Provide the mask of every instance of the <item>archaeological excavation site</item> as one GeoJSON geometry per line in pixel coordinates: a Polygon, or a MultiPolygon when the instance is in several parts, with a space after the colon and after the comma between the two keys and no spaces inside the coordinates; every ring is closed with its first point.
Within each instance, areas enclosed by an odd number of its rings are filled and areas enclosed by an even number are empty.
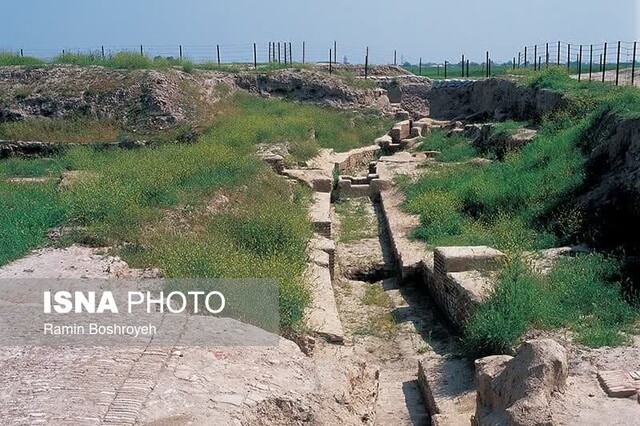
{"type": "MultiPolygon", "coordinates": [[[[4,311],[0,334],[0,424],[129,425],[629,425],[640,424],[640,95],[636,88],[579,80],[561,67],[509,73],[499,78],[429,79],[397,66],[303,65],[274,70],[189,68],[178,66],[144,69],[52,64],[37,66],[0,66],[0,286],[0,310],[4,311]],[[191,344],[184,329],[174,333],[171,315],[163,311],[157,327],[172,337],[158,344],[152,336],[122,345],[75,344],[70,340],[42,341],[42,290],[50,291],[59,280],[72,280],[76,292],[93,291],[96,280],[170,281],[185,279],[273,280],[277,286],[277,326],[268,345],[244,340],[259,327],[252,315],[225,318],[224,312],[206,323],[234,344],[191,344]],[[39,315],[23,317],[18,308],[36,304],[39,315]],[[45,282],[36,289],[13,282],[45,282]],[[25,330],[11,335],[13,325],[25,330]]],[[[184,323],[197,322],[195,311],[184,323]]]]}

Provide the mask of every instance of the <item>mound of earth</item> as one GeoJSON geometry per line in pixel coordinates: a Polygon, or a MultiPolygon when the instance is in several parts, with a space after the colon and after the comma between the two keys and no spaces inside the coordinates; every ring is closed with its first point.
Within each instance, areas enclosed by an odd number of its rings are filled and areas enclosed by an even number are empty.
{"type": "Polygon", "coordinates": [[[86,67],[70,66],[47,66],[43,67],[0,67],[0,122],[40,117],[74,118],[83,117],[114,120],[124,127],[132,129],[140,128],[157,130],[189,122],[193,122],[220,98],[220,84],[233,85],[233,80],[226,74],[209,72],[192,74],[174,70],[159,71],[155,70],[118,70],[95,66],[86,67]]]}
{"type": "Polygon", "coordinates": [[[269,73],[244,73],[236,76],[236,83],[238,87],[253,93],[259,93],[279,96],[298,101],[318,103],[343,108],[371,108],[383,111],[390,109],[389,100],[384,90],[378,89],[362,89],[350,86],[338,78],[334,78],[328,74],[301,69],[302,70],[285,70],[269,73]]]}

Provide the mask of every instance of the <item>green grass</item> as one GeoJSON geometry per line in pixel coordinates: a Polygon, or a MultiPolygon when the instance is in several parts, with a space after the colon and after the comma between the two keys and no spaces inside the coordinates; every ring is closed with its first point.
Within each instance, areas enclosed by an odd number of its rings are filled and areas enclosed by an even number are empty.
{"type": "Polygon", "coordinates": [[[364,294],[362,298],[362,304],[369,306],[377,306],[387,308],[389,308],[393,305],[389,296],[385,291],[383,285],[379,283],[375,283],[377,284],[372,284],[367,287],[364,294]]]}
{"type": "Polygon", "coordinates": [[[354,335],[361,336],[373,336],[384,339],[390,339],[397,331],[398,323],[393,313],[378,313],[380,314],[375,314],[368,318],[367,322],[354,330],[354,335]]]}
{"type": "Polygon", "coordinates": [[[417,149],[424,151],[439,151],[440,153],[436,158],[437,161],[446,163],[451,162],[458,162],[466,160],[476,156],[476,152],[469,140],[465,136],[458,134],[448,135],[448,131],[437,129],[427,135],[417,149]]]}
{"type": "MultiPolygon", "coordinates": [[[[189,144],[165,144],[133,150],[97,149],[91,146],[76,146],[51,159],[31,159],[17,158],[0,161],[0,264],[13,260],[46,243],[46,231],[54,226],[69,224],[82,228],[66,237],[60,244],[77,242],[111,246],[135,267],[159,267],[167,277],[184,278],[194,277],[269,278],[278,280],[280,285],[281,323],[284,328],[297,328],[300,324],[310,295],[302,277],[308,263],[305,246],[313,231],[307,215],[308,193],[298,189],[292,194],[289,184],[253,155],[254,144],[265,142],[311,145],[312,150],[297,148],[291,154],[295,161],[303,161],[323,146],[343,150],[369,143],[387,123],[371,115],[247,96],[237,96],[219,105],[221,114],[197,141],[189,144]],[[11,177],[46,176],[59,177],[64,170],[84,171],[69,188],[59,191],[54,183],[17,184],[6,181],[11,177]],[[210,201],[223,196],[229,201],[214,212],[208,206],[210,201]]],[[[85,132],[77,122],[55,122],[62,134],[79,136],[85,132]]]]}
{"type": "Polygon", "coordinates": [[[23,66],[35,66],[44,65],[46,62],[40,59],[34,57],[28,56],[22,56],[18,53],[8,52],[0,52],[0,66],[12,66],[16,65],[23,66]]]}
{"type": "MultiPolygon", "coordinates": [[[[402,67],[416,75],[427,77],[434,79],[445,79],[445,68],[443,64],[439,65],[423,64],[421,71],[419,65],[410,64],[402,67]]],[[[483,65],[474,62],[473,64],[469,64],[469,78],[481,78],[486,77],[486,71],[483,65]]],[[[446,78],[451,79],[462,78],[462,69],[459,61],[455,64],[448,64],[447,69],[446,78]]],[[[500,77],[511,72],[511,67],[506,64],[492,64],[491,73],[491,77],[500,77]]],[[[465,67],[465,79],[466,77],[466,65],[465,67]]]]}
{"type": "Polygon", "coordinates": [[[428,174],[414,182],[405,185],[408,211],[421,216],[421,224],[414,234],[431,245],[490,245],[502,250],[521,250],[545,248],[559,244],[572,242],[581,223],[579,214],[566,203],[568,196],[576,191],[583,181],[585,160],[578,146],[578,140],[591,123],[590,117],[573,120],[573,125],[559,130],[553,121],[541,129],[536,139],[518,152],[507,156],[503,162],[494,162],[482,165],[474,164],[464,164],[449,168],[434,174],[428,174]]]}
{"type": "Polygon", "coordinates": [[[511,135],[515,134],[515,132],[521,128],[525,127],[525,123],[520,122],[512,120],[508,120],[500,123],[496,123],[492,130],[494,135],[498,135],[502,134],[511,135]]]}
{"type": "Polygon", "coordinates": [[[101,52],[77,53],[67,52],[58,56],[50,62],[54,64],[66,64],[82,66],[94,66],[96,65],[119,69],[160,69],[179,66],[186,68],[185,71],[193,68],[193,64],[190,60],[184,59],[177,59],[169,57],[158,57],[152,58],[137,52],[128,52],[124,51],[107,55],[103,58],[101,52]]]}
{"type": "Polygon", "coordinates": [[[205,70],[229,72],[233,73],[243,71],[268,72],[283,69],[293,69],[298,70],[311,69],[312,65],[299,63],[287,64],[274,62],[268,63],[258,63],[255,69],[253,64],[241,63],[226,63],[220,64],[213,62],[196,63],[187,57],[183,58],[165,57],[161,56],[151,57],[136,51],[123,51],[106,54],[103,58],[101,50],[91,52],[65,52],[48,61],[32,56],[22,56],[18,53],[12,52],[0,52],[0,66],[39,66],[55,64],[86,66],[102,66],[117,69],[163,69],[178,67],[188,73],[192,72],[197,69],[205,70]]]}
{"type": "Polygon", "coordinates": [[[116,141],[120,133],[118,127],[115,122],[108,120],[101,120],[85,118],[64,119],[60,118],[43,118],[34,118],[18,121],[0,123],[0,139],[9,140],[36,141],[44,141],[56,143],[76,143],[81,144],[95,142],[109,142],[116,141]]]}
{"type": "Polygon", "coordinates": [[[29,250],[46,242],[46,230],[62,223],[66,220],[66,214],[63,204],[58,195],[53,184],[32,183],[12,184],[6,183],[3,178],[0,182],[0,264],[6,263],[20,256],[29,250]]]}
{"type": "Polygon", "coordinates": [[[238,114],[212,126],[215,132],[230,132],[236,135],[239,143],[250,146],[256,143],[278,143],[289,142],[291,159],[294,163],[305,161],[317,154],[319,148],[330,148],[338,152],[344,152],[370,143],[387,129],[391,122],[386,119],[382,119],[373,111],[349,111],[337,114],[334,108],[300,104],[276,99],[268,100],[247,96],[236,97],[238,114]]]}
{"type": "Polygon", "coordinates": [[[369,201],[368,199],[347,199],[345,200],[339,200],[335,205],[335,209],[340,218],[340,233],[339,240],[344,243],[356,241],[367,238],[374,238],[378,236],[377,223],[370,213],[367,208],[369,201]]]}
{"type": "Polygon", "coordinates": [[[481,306],[465,329],[464,342],[468,353],[476,357],[502,353],[511,353],[523,334],[530,329],[549,330],[560,328],[568,329],[574,336],[575,341],[591,347],[614,346],[629,342],[628,333],[634,331],[634,323],[639,317],[640,310],[625,302],[621,296],[618,266],[615,261],[596,254],[558,260],[548,275],[535,274],[520,260],[513,261],[503,270],[494,292],[486,303],[481,306]]]}

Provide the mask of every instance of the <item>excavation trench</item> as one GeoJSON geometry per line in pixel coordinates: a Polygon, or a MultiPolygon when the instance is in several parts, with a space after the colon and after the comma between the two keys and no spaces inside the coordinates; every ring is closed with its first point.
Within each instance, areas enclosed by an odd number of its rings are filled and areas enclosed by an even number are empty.
{"type": "MultiPolygon", "coordinates": [[[[432,356],[440,357],[456,353],[454,335],[436,308],[419,277],[402,279],[400,264],[393,251],[385,210],[377,195],[362,187],[348,193],[338,190],[332,195],[331,212],[332,231],[331,238],[335,244],[334,269],[332,283],[339,318],[344,330],[343,346],[320,340],[312,356],[317,359],[332,359],[355,365],[366,365],[378,370],[375,388],[376,395],[370,402],[367,417],[372,420],[369,424],[384,425],[415,425],[430,424],[430,414],[418,379],[419,361],[432,356]]],[[[360,168],[365,174],[372,175],[371,164],[360,168]]],[[[354,182],[365,181],[362,177],[349,178],[354,182]]],[[[352,169],[350,173],[358,173],[352,169]]]]}

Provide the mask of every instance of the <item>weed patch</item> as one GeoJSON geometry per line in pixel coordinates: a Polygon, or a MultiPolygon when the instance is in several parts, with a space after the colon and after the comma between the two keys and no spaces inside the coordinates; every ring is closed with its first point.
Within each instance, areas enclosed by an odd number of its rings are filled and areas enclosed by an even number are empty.
{"type": "Polygon", "coordinates": [[[367,208],[369,201],[362,199],[354,199],[350,200],[339,200],[335,205],[336,212],[340,217],[340,241],[344,243],[356,241],[367,238],[374,238],[378,236],[377,223],[371,215],[367,208]]]}
{"type": "Polygon", "coordinates": [[[377,306],[387,308],[391,307],[391,301],[388,295],[381,284],[377,283],[378,284],[372,284],[367,287],[364,294],[362,298],[362,304],[370,306],[377,306]]]}
{"type": "Polygon", "coordinates": [[[465,136],[457,134],[448,135],[446,131],[440,129],[436,129],[426,136],[418,148],[423,151],[438,151],[441,153],[436,157],[437,161],[448,163],[449,162],[458,162],[470,159],[477,154],[470,142],[465,136]]]}
{"type": "Polygon", "coordinates": [[[621,296],[618,266],[615,261],[596,254],[558,260],[548,275],[542,275],[531,271],[522,260],[514,260],[503,270],[494,292],[486,303],[481,306],[465,329],[465,344],[469,353],[474,356],[485,356],[490,354],[511,353],[523,333],[532,328],[546,330],[566,328],[573,332],[577,342],[593,347],[620,345],[629,341],[627,333],[631,331],[640,311],[625,301],[621,296]]]}

